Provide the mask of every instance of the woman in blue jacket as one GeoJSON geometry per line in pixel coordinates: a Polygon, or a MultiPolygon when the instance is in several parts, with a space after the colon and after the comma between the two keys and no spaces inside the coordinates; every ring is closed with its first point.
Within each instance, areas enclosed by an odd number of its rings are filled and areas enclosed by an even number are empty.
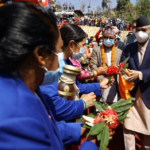
{"type": "MultiPolygon", "coordinates": [[[[53,113],[53,114],[58,121],[63,120],[68,121],[74,119],[80,118],[83,113],[84,109],[84,105],[83,101],[79,99],[78,101],[69,101],[65,99],[60,97],[58,93],[58,83],[57,81],[51,85],[41,86],[38,89],[42,96],[48,104],[49,108],[53,113]]],[[[65,63],[71,65],[69,58],[78,59],[83,56],[84,50],[83,46],[86,44],[86,40],[87,36],[86,34],[79,26],[71,24],[72,25],[66,25],[64,26],[60,29],[64,45],[63,46],[63,51],[64,55],[65,63]]],[[[92,95],[94,94],[97,96],[101,95],[100,87],[102,88],[106,88],[109,86],[104,83],[108,83],[108,79],[104,79],[104,80],[101,84],[99,83],[95,83],[83,84],[78,81],[78,79],[76,79],[76,84],[80,91],[81,98],[82,99],[84,99],[87,103],[87,107],[93,106],[93,100],[96,98],[92,95]]]]}
{"type": "MultiPolygon", "coordinates": [[[[37,87],[42,84],[46,85],[55,82],[61,74],[63,67],[60,63],[62,61],[61,56],[62,56],[60,34],[58,30],[54,16],[44,9],[30,3],[22,3],[20,2],[0,7],[0,96],[1,94],[0,103],[0,149],[36,149],[63,150],[64,148],[61,135],[57,128],[57,124],[53,115],[42,98],[36,92],[37,87]],[[59,69],[57,69],[59,65],[59,69]]],[[[95,144],[89,141],[83,143],[80,149],[91,149],[96,150],[97,148],[95,144]]],[[[70,131],[69,124],[62,122],[64,125],[67,134],[66,128],[70,131]]]]}

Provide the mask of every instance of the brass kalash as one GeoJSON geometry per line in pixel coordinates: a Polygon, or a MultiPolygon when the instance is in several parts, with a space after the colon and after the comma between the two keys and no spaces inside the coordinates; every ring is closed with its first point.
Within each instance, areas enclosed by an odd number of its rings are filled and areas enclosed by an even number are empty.
{"type": "Polygon", "coordinates": [[[58,93],[61,97],[66,99],[69,100],[77,100],[79,98],[79,94],[80,90],[78,88],[75,83],[76,77],[79,73],[80,75],[81,70],[79,68],[71,66],[72,65],[65,65],[63,71],[63,73],[60,78],[58,82],[58,93]]]}

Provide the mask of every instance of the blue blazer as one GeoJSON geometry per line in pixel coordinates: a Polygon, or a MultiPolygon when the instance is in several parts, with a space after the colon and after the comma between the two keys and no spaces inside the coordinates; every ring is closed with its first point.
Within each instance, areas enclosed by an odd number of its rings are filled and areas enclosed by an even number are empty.
{"type": "MultiPolygon", "coordinates": [[[[0,102],[0,149],[38,149],[60,150],[64,149],[61,135],[57,127],[58,123],[55,120],[50,110],[49,113],[45,102],[36,98],[34,94],[27,87],[21,79],[15,78],[12,74],[8,73],[0,73],[0,93],[1,97],[0,102]],[[52,120],[48,117],[48,113],[51,115],[52,120]]],[[[91,142],[87,141],[81,146],[81,150],[91,149],[98,150],[95,144],[91,142]]],[[[65,130],[66,130],[65,126],[66,122],[63,122],[65,130]]]]}
{"type": "Polygon", "coordinates": [[[138,80],[135,81],[135,87],[131,92],[131,96],[135,97],[135,96],[138,86],[140,86],[140,88],[143,100],[146,106],[150,109],[150,41],[149,41],[141,66],[139,66],[138,49],[138,43],[136,42],[130,44],[126,46],[126,47],[122,54],[121,61],[122,62],[125,58],[129,57],[129,62],[128,60],[129,65],[128,69],[134,70],[141,71],[143,75],[143,79],[142,81],[138,80]]]}
{"type": "MultiPolygon", "coordinates": [[[[62,120],[68,121],[74,119],[80,118],[82,116],[84,109],[83,103],[81,100],[77,101],[69,101],[63,98],[62,99],[58,93],[58,83],[56,82],[51,85],[41,86],[38,89],[39,93],[41,93],[41,95],[45,101],[46,101],[49,108],[53,113],[54,116],[57,121],[62,120]]],[[[80,94],[87,94],[93,92],[94,92],[96,96],[100,96],[101,95],[100,88],[100,83],[99,83],[81,84],[76,78],[76,84],[80,90],[80,94]]]]}

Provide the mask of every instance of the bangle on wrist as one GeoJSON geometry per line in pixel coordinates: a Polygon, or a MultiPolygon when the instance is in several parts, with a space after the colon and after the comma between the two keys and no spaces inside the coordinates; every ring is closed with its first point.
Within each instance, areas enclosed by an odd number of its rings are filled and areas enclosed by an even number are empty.
{"type": "Polygon", "coordinates": [[[87,108],[87,102],[83,99],[79,99],[82,100],[84,102],[85,106],[84,110],[88,109],[87,108]]]}
{"type": "Polygon", "coordinates": [[[96,69],[97,75],[99,75],[98,69],[97,71],[96,69]]]}
{"type": "Polygon", "coordinates": [[[95,78],[97,75],[97,71],[93,71],[95,78]]]}
{"type": "Polygon", "coordinates": [[[91,74],[91,79],[94,75],[94,74],[91,70],[90,72],[91,74]]]}

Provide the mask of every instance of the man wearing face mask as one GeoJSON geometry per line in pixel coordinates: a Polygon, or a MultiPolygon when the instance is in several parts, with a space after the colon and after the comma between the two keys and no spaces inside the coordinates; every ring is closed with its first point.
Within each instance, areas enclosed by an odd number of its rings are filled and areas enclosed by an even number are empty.
{"type": "Polygon", "coordinates": [[[135,150],[135,133],[137,132],[142,134],[143,136],[142,145],[141,150],[149,150],[150,148],[150,58],[150,44],[149,40],[150,30],[150,22],[147,18],[146,16],[142,16],[137,19],[136,33],[135,34],[137,40],[138,41],[128,45],[125,49],[122,55],[121,60],[122,62],[125,58],[129,57],[128,63],[129,63],[130,74],[131,76],[127,79],[127,83],[128,82],[134,81],[134,88],[131,92],[131,96],[136,98],[135,104],[129,112],[128,117],[132,118],[130,119],[125,120],[124,125],[124,133],[125,149],[128,150],[135,150]]]}
{"type": "Polygon", "coordinates": [[[134,34],[126,36],[126,38],[124,40],[125,45],[129,45],[129,44],[137,41],[135,36],[136,26],[136,21],[135,19],[132,23],[132,27],[133,33],[134,34]]]}
{"type": "MultiPolygon", "coordinates": [[[[113,65],[112,62],[114,62],[114,65],[117,66],[119,65],[120,60],[122,52],[122,50],[118,49],[115,45],[117,41],[116,39],[115,32],[114,32],[112,27],[111,26],[107,26],[105,29],[103,37],[104,41],[103,45],[95,48],[93,50],[91,58],[91,69],[94,70],[95,70],[100,67],[107,67],[113,65]],[[104,56],[105,54],[105,58],[104,60],[104,56]]],[[[102,96],[103,97],[98,97],[101,102],[107,102],[111,103],[116,102],[118,101],[118,97],[117,84],[115,81],[114,84],[110,87],[109,88],[104,90],[102,96]]],[[[104,74],[97,77],[97,81],[99,82],[102,78],[106,77],[106,75],[107,69],[104,74]]]]}
{"type": "Polygon", "coordinates": [[[112,26],[113,30],[113,31],[116,35],[116,41],[117,39],[116,43],[116,47],[122,50],[124,49],[125,45],[122,41],[118,40],[118,35],[119,31],[117,27],[116,26],[112,26]]]}

